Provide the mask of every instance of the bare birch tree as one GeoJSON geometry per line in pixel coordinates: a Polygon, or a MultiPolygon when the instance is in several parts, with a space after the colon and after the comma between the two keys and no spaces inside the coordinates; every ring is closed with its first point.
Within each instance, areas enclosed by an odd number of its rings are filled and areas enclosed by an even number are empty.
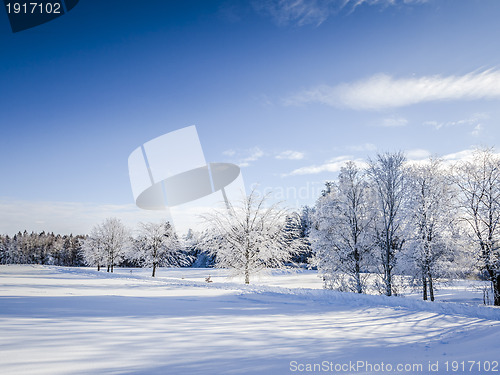
{"type": "Polygon", "coordinates": [[[89,235],[83,240],[82,250],[85,263],[90,266],[97,266],[97,271],[100,271],[101,267],[106,264],[106,251],[104,247],[100,225],[95,225],[92,229],[89,235]]]}
{"type": "Polygon", "coordinates": [[[453,259],[454,247],[454,228],[455,216],[453,212],[453,194],[447,174],[439,159],[430,159],[428,162],[408,168],[407,173],[409,200],[407,208],[407,214],[409,223],[408,234],[408,240],[409,256],[412,261],[410,265],[414,275],[420,278],[422,289],[422,299],[434,301],[434,276],[447,274],[448,262],[453,259]]]}
{"type": "Polygon", "coordinates": [[[102,262],[107,265],[107,272],[113,272],[114,266],[123,260],[129,244],[129,231],[118,218],[108,218],[101,224],[97,225],[93,228],[91,233],[85,241],[83,246],[85,258],[89,264],[97,265],[99,270],[102,262]]]}
{"type": "Polygon", "coordinates": [[[382,279],[385,291],[385,295],[390,296],[393,294],[393,276],[392,272],[396,264],[396,258],[403,246],[405,240],[403,235],[404,223],[403,209],[405,198],[405,182],[404,165],[406,158],[402,152],[378,154],[375,160],[369,160],[369,166],[367,171],[373,189],[376,208],[375,212],[374,229],[376,248],[378,249],[383,273],[382,279]]]}
{"type": "Polygon", "coordinates": [[[500,220],[500,158],[490,149],[479,149],[474,152],[472,160],[458,163],[454,170],[454,180],[460,191],[458,198],[458,203],[462,219],[469,229],[470,237],[477,249],[477,259],[479,268],[483,270],[485,275],[492,284],[495,305],[500,305],[500,251],[499,242],[500,220]]]}

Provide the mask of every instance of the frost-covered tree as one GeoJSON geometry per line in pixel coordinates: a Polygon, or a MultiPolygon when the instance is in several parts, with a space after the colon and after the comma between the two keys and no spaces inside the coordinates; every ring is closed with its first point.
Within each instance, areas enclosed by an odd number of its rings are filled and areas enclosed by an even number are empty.
{"type": "Polygon", "coordinates": [[[304,244],[304,251],[300,252],[297,256],[294,256],[293,261],[297,263],[305,264],[309,264],[311,262],[313,255],[312,249],[310,241],[310,237],[311,229],[313,224],[313,220],[314,208],[307,206],[303,206],[299,214],[300,236],[304,244]]]}
{"type": "Polygon", "coordinates": [[[108,271],[113,272],[114,266],[124,259],[127,249],[130,244],[130,232],[121,221],[119,218],[107,218],[102,225],[102,230],[104,245],[107,255],[107,263],[108,271]]]}
{"type": "Polygon", "coordinates": [[[227,208],[204,216],[205,222],[209,225],[202,246],[216,257],[216,267],[233,269],[235,275],[244,275],[245,283],[249,284],[251,275],[269,267],[278,268],[284,268],[294,255],[303,250],[303,243],[297,234],[285,229],[288,212],[277,203],[266,208],[266,197],[259,198],[254,190],[250,195],[237,204],[230,204],[227,208]]]}
{"type": "Polygon", "coordinates": [[[15,235],[12,245],[10,249],[10,257],[14,263],[25,264],[31,264],[35,263],[34,248],[35,248],[34,241],[34,233],[30,234],[25,230],[23,233],[19,232],[15,235]]]}
{"type": "Polygon", "coordinates": [[[139,234],[135,241],[134,247],[136,251],[135,258],[140,262],[143,267],[152,267],[152,277],[155,277],[157,267],[168,266],[187,266],[190,262],[189,256],[184,252],[175,232],[173,228],[169,222],[163,222],[159,223],[139,223],[139,234]]]}
{"type": "Polygon", "coordinates": [[[63,265],[64,263],[65,251],[64,244],[64,240],[62,236],[60,235],[54,236],[53,232],[52,234],[53,240],[49,249],[50,264],[59,265],[63,265]]]}
{"type": "Polygon", "coordinates": [[[49,250],[53,242],[53,238],[49,235],[43,231],[33,238],[33,246],[32,255],[34,258],[33,263],[45,265],[49,262],[48,256],[49,258],[49,250]]]}
{"type": "Polygon", "coordinates": [[[6,236],[0,236],[0,264],[8,264],[9,262],[9,253],[10,239],[8,235],[6,236]]]}
{"type": "Polygon", "coordinates": [[[479,149],[474,152],[472,160],[459,162],[454,168],[454,180],[459,189],[458,202],[461,218],[466,224],[469,230],[470,239],[476,246],[476,257],[479,267],[484,271],[485,275],[491,282],[494,295],[494,305],[500,305],[500,249],[499,245],[500,219],[500,157],[494,154],[491,149],[479,149]]]}
{"type": "Polygon", "coordinates": [[[215,256],[211,255],[203,246],[204,242],[204,236],[202,233],[189,229],[185,235],[182,240],[184,248],[186,252],[190,257],[192,262],[190,266],[197,268],[202,268],[213,267],[215,264],[215,256]]]}
{"type": "Polygon", "coordinates": [[[288,214],[285,220],[285,224],[284,229],[287,243],[301,243],[301,251],[297,252],[290,260],[294,265],[307,263],[311,254],[311,249],[308,236],[306,233],[307,228],[303,226],[304,223],[302,214],[304,211],[302,213],[294,212],[288,214]]]}
{"type": "Polygon", "coordinates": [[[99,271],[101,266],[105,264],[107,267],[107,272],[113,272],[114,266],[123,260],[130,243],[129,231],[121,221],[117,218],[108,218],[101,224],[97,225],[92,229],[91,233],[85,241],[83,247],[84,256],[88,264],[97,265],[99,271]]]}
{"type": "Polygon", "coordinates": [[[427,162],[409,167],[407,171],[407,187],[409,195],[409,200],[407,205],[406,214],[408,221],[407,233],[408,239],[408,254],[411,261],[408,268],[413,275],[421,280],[423,300],[427,300],[429,295],[431,301],[434,301],[434,279],[436,275],[448,274],[455,250],[456,238],[456,231],[454,227],[455,218],[453,203],[453,193],[447,173],[439,159],[432,158],[427,162]]]}
{"type": "Polygon", "coordinates": [[[369,194],[369,188],[362,171],[352,162],[348,162],[340,171],[338,184],[329,183],[323,194],[318,200],[315,207],[314,222],[311,232],[312,245],[315,256],[314,262],[325,281],[325,286],[343,291],[349,291],[363,293],[366,287],[366,279],[363,275],[363,271],[366,267],[370,259],[369,249],[371,213],[369,194]]]}
{"type": "Polygon", "coordinates": [[[406,159],[402,152],[378,154],[375,160],[369,160],[369,164],[367,172],[370,179],[374,197],[375,205],[374,228],[375,244],[374,248],[378,250],[382,274],[382,278],[385,295],[390,296],[393,294],[393,270],[396,264],[397,255],[402,249],[404,242],[404,214],[403,209],[406,197],[404,164],[406,159]]]}
{"type": "Polygon", "coordinates": [[[82,252],[85,263],[90,266],[97,266],[97,271],[100,271],[101,267],[106,265],[106,250],[104,246],[102,230],[101,225],[97,225],[92,228],[90,233],[83,241],[82,248],[82,252]]]}

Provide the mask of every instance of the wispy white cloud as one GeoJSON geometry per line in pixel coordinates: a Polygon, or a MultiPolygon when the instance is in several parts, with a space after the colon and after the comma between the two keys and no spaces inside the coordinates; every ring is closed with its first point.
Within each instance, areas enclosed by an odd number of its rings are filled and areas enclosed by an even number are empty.
{"type": "Polygon", "coordinates": [[[479,136],[479,134],[480,134],[482,130],[482,125],[480,124],[476,124],[478,125],[475,125],[471,133],[471,135],[475,136],[479,136]]]}
{"type": "Polygon", "coordinates": [[[326,20],[334,10],[333,6],[338,2],[327,0],[256,0],[251,3],[255,10],[260,13],[269,16],[279,25],[294,24],[300,26],[311,24],[318,26],[326,20]]]}
{"type": "Polygon", "coordinates": [[[394,117],[389,117],[382,119],[382,120],[379,125],[383,127],[402,127],[407,125],[408,124],[408,120],[406,118],[393,116],[394,117]]]}
{"type": "Polygon", "coordinates": [[[266,155],[264,151],[259,147],[254,147],[249,149],[229,149],[222,152],[223,155],[233,160],[232,162],[239,165],[241,167],[247,167],[251,165],[251,163],[260,159],[266,155]]]}
{"type": "Polygon", "coordinates": [[[269,96],[265,94],[261,94],[257,96],[256,96],[255,100],[261,105],[265,107],[271,107],[275,105],[274,100],[269,96]]]}
{"type": "MultiPolygon", "coordinates": [[[[365,159],[355,158],[351,155],[342,155],[326,161],[324,163],[306,166],[295,169],[288,173],[282,174],[282,177],[320,174],[325,172],[336,173],[340,171],[347,161],[353,161],[360,168],[365,168],[369,165],[365,159]]],[[[471,148],[443,155],[434,154],[425,149],[412,149],[405,152],[408,165],[419,165],[427,163],[431,157],[435,156],[440,158],[446,166],[451,166],[460,161],[470,161],[474,158],[475,147],[471,148]]],[[[494,154],[500,157],[500,152],[494,151],[494,154]]]]}
{"type": "Polygon", "coordinates": [[[432,101],[492,99],[500,99],[500,71],[494,70],[487,70],[482,72],[474,72],[459,76],[450,76],[444,77],[439,75],[407,78],[394,78],[386,74],[378,74],[366,79],[350,83],[345,83],[334,86],[321,85],[298,93],[283,100],[285,105],[300,105],[310,103],[318,103],[338,107],[343,107],[361,110],[377,110],[407,106],[432,101]]]}
{"type": "Polygon", "coordinates": [[[353,159],[351,155],[342,155],[344,156],[339,156],[332,159],[328,160],[324,163],[319,165],[314,165],[306,166],[295,169],[288,173],[282,175],[282,177],[290,176],[307,175],[312,175],[321,173],[326,172],[333,172],[331,173],[339,172],[346,162],[350,160],[354,161],[358,166],[362,167],[366,167],[366,162],[361,159],[353,159]]]}
{"type": "Polygon", "coordinates": [[[305,153],[297,151],[289,150],[285,151],[284,151],[276,155],[275,158],[277,159],[284,160],[282,159],[289,160],[300,160],[304,158],[305,157],[305,153]]]}
{"type": "Polygon", "coordinates": [[[255,147],[251,149],[251,153],[250,156],[247,157],[243,160],[248,161],[255,161],[259,159],[264,156],[264,152],[258,147],[255,147]]]}
{"type": "Polygon", "coordinates": [[[406,156],[408,160],[420,160],[429,158],[431,156],[431,152],[427,150],[423,149],[413,149],[406,152],[406,156]]]}
{"type": "Polygon", "coordinates": [[[471,148],[453,153],[445,154],[447,155],[442,156],[443,161],[447,162],[448,163],[453,163],[459,161],[469,161],[473,160],[474,153],[474,149],[471,148]]]}
{"type": "Polygon", "coordinates": [[[417,4],[415,5],[426,3],[430,0],[404,0],[400,1],[396,0],[344,0],[343,3],[344,3],[343,7],[350,8],[350,12],[352,12],[358,7],[365,4],[368,5],[379,5],[384,7],[393,6],[400,4],[406,5],[417,4]]]}
{"type": "Polygon", "coordinates": [[[471,134],[474,136],[478,136],[482,130],[483,126],[482,123],[491,117],[485,113],[476,113],[470,117],[465,119],[454,121],[441,122],[437,121],[428,121],[424,122],[424,125],[432,126],[437,130],[444,128],[460,126],[469,126],[473,127],[471,134]]]}
{"type": "MultiPolygon", "coordinates": [[[[441,159],[446,166],[452,166],[456,163],[462,161],[471,161],[474,159],[475,147],[471,147],[471,148],[459,151],[453,153],[449,153],[441,156],[436,154],[436,156],[441,159]]],[[[428,162],[430,157],[433,156],[429,151],[425,150],[413,150],[406,153],[408,160],[408,164],[424,164],[428,162]]],[[[494,155],[500,156],[500,152],[493,151],[494,155]]]]}
{"type": "Polygon", "coordinates": [[[256,161],[263,157],[265,154],[263,150],[262,151],[259,147],[255,147],[251,149],[244,152],[245,153],[249,155],[244,157],[239,160],[238,165],[241,167],[246,167],[250,166],[252,162],[256,161]]]}
{"type": "Polygon", "coordinates": [[[347,9],[351,13],[358,7],[362,5],[378,5],[386,7],[401,4],[405,5],[412,4],[419,4],[427,2],[427,0],[254,0],[252,3],[254,9],[260,13],[269,16],[279,25],[284,25],[293,24],[298,26],[309,25],[319,26],[331,16],[337,14],[340,10],[347,9]]]}

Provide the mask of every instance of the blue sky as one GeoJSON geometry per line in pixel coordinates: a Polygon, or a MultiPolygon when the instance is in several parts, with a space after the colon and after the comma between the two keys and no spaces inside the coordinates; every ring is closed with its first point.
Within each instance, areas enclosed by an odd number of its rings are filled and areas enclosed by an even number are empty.
{"type": "Polygon", "coordinates": [[[378,151],[405,150],[411,160],[437,153],[451,160],[462,157],[475,145],[496,146],[500,113],[500,23],[500,3],[496,0],[363,0],[147,1],[81,1],[71,12],[49,23],[13,35],[5,13],[0,14],[0,118],[1,136],[0,233],[11,233],[22,229],[62,232],[83,232],[106,216],[116,215],[128,222],[152,217],[134,207],[127,169],[127,156],[138,146],[155,137],[189,125],[196,125],[207,161],[239,163],[248,190],[256,184],[283,196],[292,208],[312,203],[325,180],[334,179],[341,164],[348,159],[365,159],[378,151]]]}

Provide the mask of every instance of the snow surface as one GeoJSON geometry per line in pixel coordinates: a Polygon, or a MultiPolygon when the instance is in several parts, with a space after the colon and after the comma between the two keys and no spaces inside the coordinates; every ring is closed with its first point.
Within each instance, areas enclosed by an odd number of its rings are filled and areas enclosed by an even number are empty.
{"type": "Polygon", "coordinates": [[[500,360],[500,308],[477,306],[482,299],[480,290],[470,282],[462,281],[439,289],[438,299],[469,303],[419,301],[417,294],[400,297],[368,296],[322,290],[322,283],[313,270],[290,273],[277,272],[251,281],[255,283],[246,287],[239,279],[229,279],[227,271],[210,269],[160,269],[156,279],[149,277],[149,270],[117,269],[114,275],[85,268],[12,265],[0,267],[0,374],[350,374],[390,373],[397,374],[500,374],[500,364],[492,371],[500,360]],[[466,371],[452,371],[452,366],[463,361],[466,371]],[[335,365],[344,365],[345,371],[335,371],[335,365]],[[407,371],[397,369],[398,364],[407,365],[407,371]],[[213,283],[206,283],[205,278],[210,275],[213,283]],[[488,362],[491,371],[483,371],[488,362]],[[353,370],[350,362],[360,366],[353,370]]]}

